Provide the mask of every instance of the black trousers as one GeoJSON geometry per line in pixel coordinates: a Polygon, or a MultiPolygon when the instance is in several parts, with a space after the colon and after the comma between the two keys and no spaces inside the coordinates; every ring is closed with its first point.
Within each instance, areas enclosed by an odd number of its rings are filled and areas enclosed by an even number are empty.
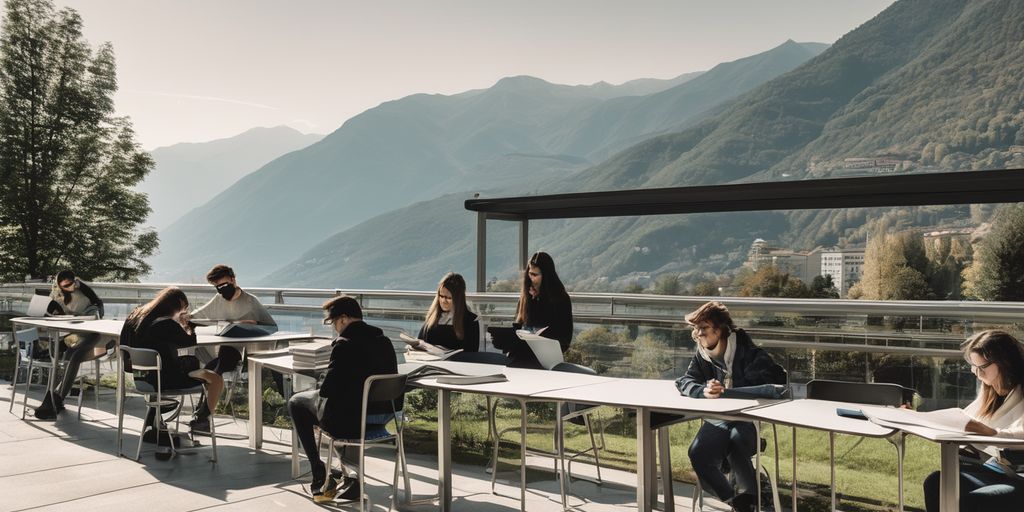
{"type": "Polygon", "coordinates": [[[83,339],[74,348],[62,347],[64,350],[62,356],[68,360],[67,366],[61,381],[53,391],[59,395],[62,399],[67,397],[70,392],[76,379],[81,363],[92,354],[93,350],[98,344],[100,340],[100,334],[76,334],[83,339]]]}
{"type": "Polygon", "coordinates": [[[288,409],[299,440],[311,465],[314,482],[323,482],[326,478],[326,471],[325,466],[319,455],[319,450],[314,433],[314,427],[319,424],[316,407],[319,392],[316,388],[295,394],[288,400],[288,409]]]}
{"type": "MultiPolygon", "coordinates": [[[[1024,480],[1012,478],[973,462],[960,462],[960,476],[959,511],[964,512],[986,512],[1020,510],[1024,509],[1024,480]]],[[[924,480],[924,493],[927,512],[935,512],[939,511],[940,473],[935,471],[924,480]]]]}

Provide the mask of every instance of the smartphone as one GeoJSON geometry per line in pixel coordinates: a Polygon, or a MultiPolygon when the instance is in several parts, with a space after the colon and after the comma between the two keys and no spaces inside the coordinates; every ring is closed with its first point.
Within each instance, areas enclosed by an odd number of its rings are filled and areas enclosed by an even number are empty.
{"type": "Polygon", "coordinates": [[[837,408],[836,411],[837,415],[844,417],[857,419],[864,420],[868,419],[861,410],[853,409],[841,408],[837,408]]]}

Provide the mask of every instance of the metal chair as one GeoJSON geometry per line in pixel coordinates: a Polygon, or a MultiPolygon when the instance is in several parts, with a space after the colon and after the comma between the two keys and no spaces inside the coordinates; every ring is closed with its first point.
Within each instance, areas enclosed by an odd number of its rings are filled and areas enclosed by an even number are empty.
{"type": "MultiPolygon", "coordinates": [[[[118,420],[117,451],[119,456],[123,455],[123,434],[124,402],[129,381],[133,383],[137,393],[146,398],[147,414],[149,409],[153,409],[154,429],[159,444],[161,430],[161,407],[173,405],[180,409],[182,403],[177,400],[167,400],[166,397],[192,395],[206,392],[206,383],[183,389],[163,389],[160,374],[162,363],[159,353],[155,350],[119,346],[118,371],[124,373],[125,380],[118,390],[118,420]],[[145,380],[134,380],[133,371],[155,371],[157,376],[157,384],[155,388],[145,380]]],[[[217,463],[217,447],[214,421],[210,421],[210,434],[213,453],[211,461],[217,463]]],[[[137,452],[134,460],[138,461],[140,457],[145,425],[140,430],[137,452]]],[[[170,446],[172,458],[177,453],[171,438],[170,446]]],[[[178,427],[176,419],[175,434],[177,434],[178,427]]],[[[175,419],[180,411],[175,410],[175,419]]]]}
{"type": "MultiPolygon", "coordinates": [[[[107,349],[105,354],[91,356],[82,361],[82,363],[93,362],[95,383],[93,387],[94,395],[94,405],[97,410],[100,408],[100,393],[101,367],[102,363],[116,360],[118,348],[118,344],[115,339],[114,347],[107,349]]],[[[81,420],[81,415],[83,399],[87,385],[85,381],[87,374],[81,374],[76,377],[75,386],[79,387],[79,394],[77,408],[78,419],[81,420]]],[[[116,396],[116,389],[114,395],[116,396]]]]}
{"type": "Polygon", "coordinates": [[[52,371],[52,361],[42,360],[37,359],[36,349],[38,348],[39,334],[37,327],[14,332],[14,342],[17,346],[15,366],[11,389],[11,398],[9,408],[9,412],[13,413],[13,406],[15,401],[18,379],[21,367],[26,366],[25,383],[23,394],[23,410],[21,416],[22,420],[26,417],[28,394],[34,369],[47,369],[52,371]]]}
{"type": "MultiPolygon", "coordinates": [[[[604,443],[599,447],[595,440],[590,414],[596,412],[598,406],[576,403],[562,403],[560,407],[560,422],[556,420],[555,429],[555,453],[529,449],[524,446],[520,448],[531,454],[553,457],[555,474],[560,478],[560,490],[563,507],[567,508],[567,496],[566,485],[571,484],[571,464],[576,458],[588,453],[593,453],[597,470],[596,484],[601,485],[603,481],[601,477],[599,451],[604,448],[604,443]],[[581,425],[587,428],[591,443],[591,448],[575,453],[568,458],[568,466],[564,454],[564,422],[581,425]]],[[[492,493],[496,493],[496,483],[498,448],[502,436],[509,432],[519,431],[521,438],[525,438],[524,426],[507,428],[498,432],[496,424],[496,402],[493,409],[489,409],[490,423],[495,434],[492,453],[491,467],[492,481],[492,493]]],[[[597,375],[597,372],[590,368],[569,362],[562,362],[552,368],[551,371],[597,375]]]]}
{"type": "MultiPolygon", "coordinates": [[[[387,446],[396,450],[396,455],[392,485],[393,491],[390,510],[394,510],[399,489],[398,482],[400,468],[404,479],[407,503],[412,495],[404,448],[404,420],[401,409],[396,409],[395,404],[405,393],[407,376],[402,374],[391,374],[389,375],[375,375],[367,378],[364,384],[361,414],[361,430],[359,439],[342,439],[334,437],[323,429],[319,429],[318,446],[322,445],[322,440],[325,435],[330,441],[327,462],[327,470],[330,474],[335,447],[343,449],[348,446],[357,446],[359,450],[358,461],[358,482],[360,493],[360,511],[370,508],[369,497],[365,492],[365,450],[370,446],[385,446],[391,442],[395,446],[387,446]],[[376,402],[387,402],[391,404],[393,420],[395,424],[395,433],[381,438],[367,439],[367,429],[368,405],[376,402]]],[[[344,463],[339,458],[344,470],[344,463]]]]}
{"type": "MultiPolygon", "coordinates": [[[[902,405],[905,388],[897,384],[852,382],[816,379],[808,382],[806,388],[807,398],[861,404],[891,406],[898,407],[902,405]]],[[[886,439],[896,447],[898,459],[898,482],[899,508],[902,512],[904,507],[903,486],[903,470],[905,439],[906,434],[901,431],[886,439]]],[[[835,443],[835,433],[830,431],[829,436],[831,479],[831,511],[836,509],[835,443]]],[[[796,498],[796,478],[794,465],[793,489],[794,511],[796,498]]],[[[794,451],[796,446],[796,429],[793,429],[793,445],[794,451]]]]}

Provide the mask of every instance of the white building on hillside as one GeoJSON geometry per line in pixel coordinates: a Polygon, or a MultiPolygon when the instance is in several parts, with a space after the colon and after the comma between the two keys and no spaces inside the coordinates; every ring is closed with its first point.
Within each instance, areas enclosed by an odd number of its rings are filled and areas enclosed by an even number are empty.
{"type": "Polygon", "coordinates": [[[825,250],[820,253],[820,276],[831,275],[834,284],[838,290],[841,297],[846,297],[849,289],[861,279],[863,268],[865,251],[863,247],[856,248],[834,249],[825,250]]]}

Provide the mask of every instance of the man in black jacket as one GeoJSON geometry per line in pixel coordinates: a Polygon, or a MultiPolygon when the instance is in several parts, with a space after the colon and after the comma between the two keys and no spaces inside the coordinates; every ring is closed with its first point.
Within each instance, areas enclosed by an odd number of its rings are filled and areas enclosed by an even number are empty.
{"type": "MultiPolygon", "coordinates": [[[[324,303],[325,325],[332,325],[338,334],[333,342],[330,363],[324,380],[319,390],[311,390],[293,395],[287,404],[300,441],[311,463],[313,479],[311,486],[314,502],[321,503],[333,501],[336,496],[346,500],[357,500],[362,494],[355,480],[342,485],[342,491],[339,496],[335,479],[328,472],[319,456],[319,448],[315,439],[313,428],[318,425],[337,439],[358,439],[362,434],[360,420],[365,379],[375,375],[397,373],[397,360],[393,346],[382,330],[363,322],[361,309],[357,301],[351,297],[341,296],[324,303]],[[322,412],[318,415],[318,398],[326,400],[322,412]]],[[[384,426],[403,405],[399,403],[370,403],[367,410],[367,437],[372,439],[385,433],[384,426]]]]}
{"type": "MultiPolygon", "coordinates": [[[[773,361],[769,354],[755,345],[745,331],[736,327],[725,305],[713,300],[684,317],[693,327],[692,335],[697,344],[697,351],[683,376],[675,382],[682,396],[713,399],[729,395],[730,389],[769,384],[786,384],[786,371],[773,361]]],[[[743,512],[755,510],[756,497],[756,474],[750,459],[756,452],[758,442],[753,423],[707,419],[702,425],[689,449],[691,464],[704,487],[732,506],[733,510],[743,512]],[[736,491],[721,470],[724,458],[728,461],[736,482],[736,491]]]]}

